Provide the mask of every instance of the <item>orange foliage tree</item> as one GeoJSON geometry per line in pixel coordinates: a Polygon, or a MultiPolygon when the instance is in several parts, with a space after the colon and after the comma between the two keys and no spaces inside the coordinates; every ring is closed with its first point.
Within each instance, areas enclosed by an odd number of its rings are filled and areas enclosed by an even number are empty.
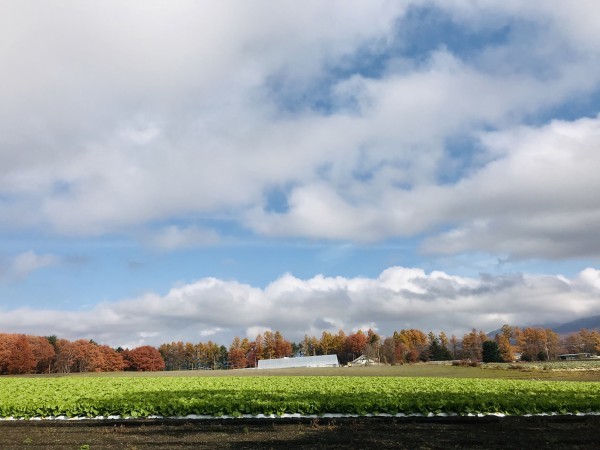
{"type": "Polygon", "coordinates": [[[123,371],[127,366],[127,364],[123,357],[123,355],[107,345],[102,345],[98,347],[101,354],[102,361],[100,369],[104,372],[114,372],[123,371]]]}
{"type": "Polygon", "coordinates": [[[367,337],[362,330],[359,329],[356,333],[353,333],[347,336],[346,343],[346,347],[347,351],[351,354],[353,358],[360,356],[364,351],[364,350],[367,345],[367,337]]]}
{"type": "Polygon", "coordinates": [[[35,358],[27,336],[22,334],[0,334],[0,373],[5,374],[25,374],[35,372],[37,362],[35,358]]]}
{"type": "Polygon", "coordinates": [[[495,341],[497,342],[501,358],[505,362],[511,362],[515,360],[515,354],[513,346],[511,344],[511,339],[514,338],[514,332],[512,327],[507,324],[503,325],[500,333],[495,335],[495,341]]]}
{"type": "Polygon", "coordinates": [[[129,369],[133,371],[161,371],[165,369],[165,363],[159,351],[154,347],[147,345],[128,350],[123,351],[123,356],[125,360],[129,365],[129,369]]]}
{"type": "Polygon", "coordinates": [[[52,368],[52,363],[56,354],[54,348],[50,343],[47,338],[39,336],[28,336],[29,342],[33,356],[36,361],[36,367],[35,369],[36,373],[50,373],[52,368]]]}
{"type": "Polygon", "coordinates": [[[419,329],[403,329],[399,332],[394,332],[393,337],[396,344],[396,355],[398,362],[416,362],[428,358],[427,353],[429,348],[427,335],[419,329]]]}
{"type": "Polygon", "coordinates": [[[7,367],[8,374],[23,374],[32,373],[36,366],[36,361],[34,357],[26,335],[18,335],[13,341],[11,349],[10,358],[7,367]]]}
{"type": "Polygon", "coordinates": [[[483,343],[489,339],[486,334],[482,331],[477,332],[474,327],[471,332],[463,336],[462,347],[463,353],[463,357],[468,359],[472,361],[482,361],[483,343]]]}
{"type": "Polygon", "coordinates": [[[521,359],[530,361],[556,359],[557,355],[560,351],[560,340],[558,335],[550,329],[528,327],[522,330],[515,328],[515,335],[517,343],[521,350],[521,359]]]}
{"type": "Polygon", "coordinates": [[[246,368],[248,363],[247,356],[249,348],[247,339],[245,339],[246,347],[245,349],[240,338],[236,336],[233,340],[231,345],[229,349],[228,360],[231,367],[235,369],[246,368]]]}

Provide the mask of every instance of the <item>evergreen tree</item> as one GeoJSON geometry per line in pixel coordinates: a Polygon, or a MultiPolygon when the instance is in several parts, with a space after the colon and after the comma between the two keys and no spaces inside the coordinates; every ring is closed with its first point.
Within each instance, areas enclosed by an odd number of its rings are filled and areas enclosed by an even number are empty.
{"type": "Polygon", "coordinates": [[[428,333],[429,349],[428,355],[430,360],[435,361],[440,361],[453,359],[447,347],[442,344],[442,338],[438,337],[432,332],[428,333]]]}
{"type": "Polygon", "coordinates": [[[502,358],[498,344],[496,341],[489,340],[482,343],[482,359],[484,363],[497,362],[503,362],[503,358],[502,358]]]}

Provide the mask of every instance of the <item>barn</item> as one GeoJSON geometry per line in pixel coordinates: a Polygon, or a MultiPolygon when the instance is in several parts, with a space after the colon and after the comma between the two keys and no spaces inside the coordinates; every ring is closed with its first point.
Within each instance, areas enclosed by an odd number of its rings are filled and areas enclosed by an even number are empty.
{"type": "Polygon", "coordinates": [[[337,355],[320,355],[318,356],[295,357],[291,358],[267,359],[258,361],[258,369],[296,368],[307,367],[338,367],[339,363],[337,355]]]}

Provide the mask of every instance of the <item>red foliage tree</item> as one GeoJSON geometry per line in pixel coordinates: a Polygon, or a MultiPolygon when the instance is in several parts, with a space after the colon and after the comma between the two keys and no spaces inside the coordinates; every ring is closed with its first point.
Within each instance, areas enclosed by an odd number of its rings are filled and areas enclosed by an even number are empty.
{"type": "Polygon", "coordinates": [[[239,348],[234,348],[229,351],[229,362],[234,369],[246,368],[247,364],[246,353],[242,348],[238,347],[239,348]]]}
{"type": "Polygon", "coordinates": [[[73,343],[65,339],[57,339],[56,344],[57,353],[55,359],[55,371],[59,373],[71,373],[74,369],[75,362],[77,358],[77,350],[73,343]]]}
{"type": "Polygon", "coordinates": [[[75,354],[75,359],[73,367],[73,371],[82,373],[87,372],[98,372],[102,370],[103,362],[103,357],[99,347],[95,342],[82,339],[72,342],[75,354]]]}
{"type": "Polygon", "coordinates": [[[4,333],[0,333],[0,374],[4,374],[8,373],[8,366],[10,359],[12,345],[13,339],[13,335],[4,333]]]}
{"type": "Polygon", "coordinates": [[[360,356],[363,352],[367,344],[367,337],[362,330],[359,330],[355,333],[351,334],[347,336],[346,343],[347,351],[355,355],[356,356],[360,356]]]}
{"type": "Polygon", "coordinates": [[[99,350],[102,356],[102,360],[101,371],[106,372],[115,372],[124,370],[127,366],[122,354],[118,352],[112,348],[106,345],[101,345],[103,346],[99,346],[99,350]]]}
{"type": "Polygon", "coordinates": [[[258,360],[262,359],[262,340],[262,336],[259,334],[258,336],[261,340],[256,341],[252,341],[248,343],[248,349],[246,352],[247,367],[257,367],[258,360]]]}
{"type": "Polygon", "coordinates": [[[127,350],[123,352],[123,356],[128,363],[130,370],[137,371],[161,371],[165,369],[165,363],[159,351],[155,347],[149,346],[142,346],[131,350],[127,350]]]}
{"type": "Polygon", "coordinates": [[[28,336],[28,340],[30,345],[33,356],[36,361],[36,367],[35,369],[36,373],[51,373],[51,366],[56,353],[53,346],[50,343],[47,338],[38,336],[28,336]]]}
{"type": "Polygon", "coordinates": [[[36,361],[34,357],[26,335],[18,335],[12,343],[10,355],[7,367],[7,372],[10,374],[21,374],[32,373],[36,366],[36,361]]]}
{"type": "Polygon", "coordinates": [[[243,341],[245,345],[244,346],[241,339],[236,336],[233,340],[230,346],[228,354],[228,361],[230,366],[235,369],[244,368],[247,366],[248,362],[246,356],[248,349],[248,345],[247,338],[243,341]]]}

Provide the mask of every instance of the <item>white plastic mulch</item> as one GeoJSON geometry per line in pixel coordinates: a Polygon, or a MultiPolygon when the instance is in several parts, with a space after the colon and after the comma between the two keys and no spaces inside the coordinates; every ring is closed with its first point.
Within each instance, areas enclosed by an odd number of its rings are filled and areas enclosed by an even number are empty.
{"type": "MultiPolygon", "coordinates": [[[[162,416],[154,415],[143,417],[134,417],[115,415],[91,417],[69,417],[65,416],[35,417],[27,419],[10,417],[0,418],[1,421],[24,420],[31,420],[35,421],[46,420],[65,420],[69,421],[92,420],[131,420],[152,419],[195,420],[241,419],[275,419],[298,418],[307,419],[330,418],[348,418],[371,417],[455,417],[459,416],[468,417],[484,417],[488,416],[503,417],[508,416],[501,413],[492,413],[484,414],[482,413],[461,415],[457,413],[421,414],[405,414],[401,413],[395,414],[369,414],[363,415],[351,414],[329,413],[321,415],[306,415],[294,413],[279,415],[266,415],[262,414],[254,415],[247,414],[239,416],[227,416],[197,415],[193,414],[184,416],[162,416]]],[[[564,415],[587,416],[600,415],[600,412],[580,413],[572,413],[562,414],[554,412],[552,413],[528,414],[521,415],[524,417],[541,416],[553,416],[564,415]]],[[[517,415],[509,415],[514,418],[517,415]]]]}

